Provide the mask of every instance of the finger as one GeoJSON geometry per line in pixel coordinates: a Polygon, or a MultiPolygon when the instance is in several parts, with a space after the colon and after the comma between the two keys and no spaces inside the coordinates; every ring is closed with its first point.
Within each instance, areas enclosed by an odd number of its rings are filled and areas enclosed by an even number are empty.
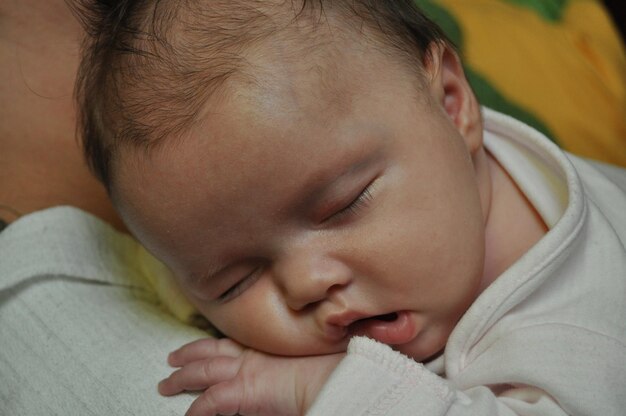
{"type": "Polygon", "coordinates": [[[241,392],[236,386],[235,382],[229,381],[215,385],[208,389],[194,401],[184,416],[196,416],[219,415],[229,416],[238,414],[240,410],[241,396],[241,392]]]}
{"type": "Polygon", "coordinates": [[[218,356],[237,357],[244,351],[243,347],[229,339],[215,339],[209,338],[195,341],[185,345],[169,354],[168,359],[168,363],[174,367],[181,367],[191,362],[218,356]]]}
{"type": "Polygon", "coordinates": [[[216,357],[218,358],[201,360],[190,363],[172,373],[170,376],[160,382],[158,386],[159,393],[165,396],[169,396],[177,394],[183,391],[193,391],[205,389],[213,385],[233,378],[239,370],[240,366],[240,361],[230,357],[216,357]]]}

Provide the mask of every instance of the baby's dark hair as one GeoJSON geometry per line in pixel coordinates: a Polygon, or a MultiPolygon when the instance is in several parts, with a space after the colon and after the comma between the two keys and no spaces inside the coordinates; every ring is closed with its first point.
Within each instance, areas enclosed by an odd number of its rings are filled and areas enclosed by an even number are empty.
{"type": "MultiPolygon", "coordinates": [[[[433,42],[449,43],[444,34],[416,6],[412,0],[81,0],[73,7],[88,32],[75,88],[79,111],[79,131],[86,159],[92,171],[111,193],[112,183],[112,167],[121,148],[129,145],[148,149],[161,143],[164,138],[183,133],[192,126],[209,97],[222,93],[228,80],[234,77],[244,76],[245,52],[274,35],[287,34],[291,40],[305,25],[311,34],[331,19],[338,19],[348,31],[359,36],[368,36],[379,50],[421,71],[423,60],[433,42]],[[299,31],[289,31],[299,25],[299,31]]],[[[293,49],[301,50],[316,47],[318,43],[315,36],[299,36],[300,40],[309,44],[293,49]]]]}

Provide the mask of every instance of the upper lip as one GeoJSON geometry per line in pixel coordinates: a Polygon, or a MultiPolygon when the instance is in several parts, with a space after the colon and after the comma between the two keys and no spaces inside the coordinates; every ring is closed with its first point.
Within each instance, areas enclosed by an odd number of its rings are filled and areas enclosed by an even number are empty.
{"type": "Polygon", "coordinates": [[[370,314],[354,311],[347,311],[331,315],[326,319],[326,324],[331,326],[346,327],[355,322],[359,320],[374,316],[377,316],[370,314]]]}
{"type": "Polygon", "coordinates": [[[324,331],[327,337],[334,340],[340,340],[346,337],[350,332],[350,326],[354,323],[358,321],[376,316],[379,316],[379,314],[368,313],[351,310],[331,314],[326,318],[324,331]]]}
{"type": "Polygon", "coordinates": [[[324,320],[324,332],[327,338],[332,341],[342,341],[349,333],[349,327],[352,323],[372,315],[355,311],[350,310],[331,314],[324,320]]]}

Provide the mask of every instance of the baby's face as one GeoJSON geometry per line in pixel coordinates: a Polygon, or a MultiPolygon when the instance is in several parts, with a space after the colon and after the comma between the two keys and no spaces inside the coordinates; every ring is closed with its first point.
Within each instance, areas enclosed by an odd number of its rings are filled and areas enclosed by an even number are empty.
{"type": "Polygon", "coordinates": [[[471,158],[480,148],[479,125],[472,132],[464,123],[479,110],[464,107],[463,77],[455,73],[451,63],[430,68],[434,78],[419,93],[415,73],[374,52],[362,50],[336,58],[333,66],[310,67],[295,61],[287,68],[272,64],[271,54],[255,62],[268,70],[256,85],[234,85],[228,98],[214,103],[187,137],[171,141],[147,156],[138,151],[124,156],[119,163],[115,199],[125,221],[141,242],[172,269],[185,293],[219,330],[241,343],[275,354],[306,355],[344,351],[351,336],[359,334],[379,340],[420,361],[440,352],[455,324],[479,293],[484,261],[484,215],[481,203],[482,192],[471,158]]]}

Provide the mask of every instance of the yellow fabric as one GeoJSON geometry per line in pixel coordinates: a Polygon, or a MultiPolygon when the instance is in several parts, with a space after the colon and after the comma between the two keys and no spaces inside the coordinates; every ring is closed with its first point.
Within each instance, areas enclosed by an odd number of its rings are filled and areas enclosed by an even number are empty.
{"type": "Polygon", "coordinates": [[[461,28],[463,37],[463,58],[470,67],[488,79],[491,85],[510,100],[531,112],[543,121],[565,149],[577,154],[612,163],[626,166],[626,57],[623,45],[604,7],[594,0],[569,0],[560,19],[552,20],[542,17],[531,8],[521,6],[515,2],[499,0],[438,0],[437,2],[452,14],[461,28]]]}
{"type": "Polygon", "coordinates": [[[136,262],[138,268],[148,281],[151,286],[155,291],[163,306],[177,318],[182,321],[188,323],[193,323],[196,318],[197,310],[185,296],[176,281],[170,270],[162,263],[145,250],[141,245],[137,244],[134,248],[131,258],[136,262]]]}

